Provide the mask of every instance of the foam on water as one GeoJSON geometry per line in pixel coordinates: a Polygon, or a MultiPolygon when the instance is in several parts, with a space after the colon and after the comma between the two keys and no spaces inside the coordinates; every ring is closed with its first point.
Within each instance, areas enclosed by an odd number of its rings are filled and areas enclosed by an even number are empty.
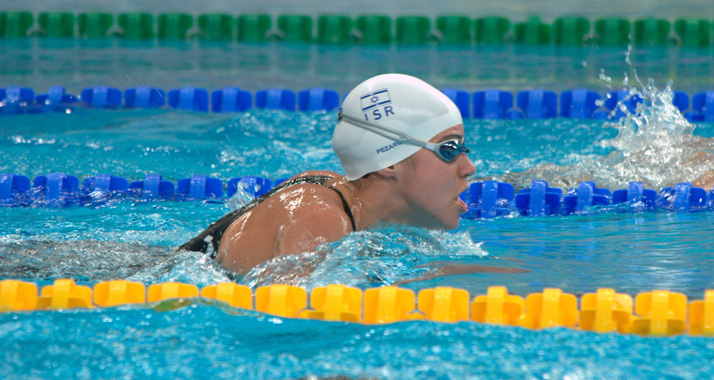
{"type": "Polygon", "coordinates": [[[479,244],[474,243],[467,233],[450,233],[442,231],[432,231],[413,227],[390,225],[383,225],[371,230],[354,232],[339,241],[322,245],[313,252],[278,257],[255,268],[239,281],[253,287],[276,283],[286,283],[303,287],[309,289],[334,283],[339,283],[363,288],[414,280],[433,271],[427,264],[435,262],[463,258],[477,259],[488,255],[479,244]],[[448,246],[449,251],[443,250],[448,246]]]}

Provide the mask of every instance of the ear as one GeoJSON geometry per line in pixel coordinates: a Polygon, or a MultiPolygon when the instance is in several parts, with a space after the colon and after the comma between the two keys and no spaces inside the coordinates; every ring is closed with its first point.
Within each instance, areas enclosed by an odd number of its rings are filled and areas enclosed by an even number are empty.
{"type": "Polygon", "coordinates": [[[378,171],[376,173],[385,178],[393,179],[397,179],[402,177],[412,171],[414,166],[412,162],[414,155],[400,162],[378,171]]]}
{"type": "Polygon", "coordinates": [[[375,173],[382,177],[387,178],[395,178],[398,174],[400,169],[399,168],[399,164],[395,165],[392,165],[383,169],[381,169],[376,172],[375,173]]]}

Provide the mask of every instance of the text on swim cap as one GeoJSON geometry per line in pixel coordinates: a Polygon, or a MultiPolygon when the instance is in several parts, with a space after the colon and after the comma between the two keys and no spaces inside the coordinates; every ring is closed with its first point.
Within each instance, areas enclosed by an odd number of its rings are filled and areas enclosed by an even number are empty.
{"type": "Polygon", "coordinates": [[[376,150],[376,153],[379,154],[386,152],[400,145],[403,145],[399,142],[394,142],[394,143],[384,146],[376,150]]]}
{"type": "Polygon", "coordinates": [[[388,89],[385,88],[364,94],[360,97],[361,107],[366,121],[372,121],[379,120],[383,117],[387,117],[391,114],[394,115],[391,99],[388,89]]]}
{"type": "MultiPolygon", "coordinates": [[[[392,106],[387,106],[383,108],[382,109],[378,108],[372,110],[371,114],[372,116],[371,120],[375,121],[379,120],[383,117],[388,117],[390,114],[393,115],[395,114],[393,110],[392,106]]],[[[368,113],[364,113],[364,116],[366,121],[370,121],[370,114],[368,113]]]]}

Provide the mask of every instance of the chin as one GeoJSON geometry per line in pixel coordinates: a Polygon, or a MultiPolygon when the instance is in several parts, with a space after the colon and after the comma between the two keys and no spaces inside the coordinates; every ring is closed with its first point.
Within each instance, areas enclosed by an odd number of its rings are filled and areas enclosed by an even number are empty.
{"type": "Polygon", "coordinates": [[[459,223],[458,221],[455,223],[447,225],[444,229],[447,230],[453,230],[458,228],[459,227],[459,223]]]}
{"type": "Polygon", "coordinates": [[[458,216],[453,220],[449,219],[450,220],[441,220],[440,222],[441,226],[438,228],[445,230],[453,230],[459,227],[460,219],[458,216]]]}
{"type": "Polygon", "coordinates": [[[429,229],[452,230],[459,227],[460,219],[460,213],[454,214],[443,214],[432,213],[428,219],[423,219],[420,223],[416,223],[413,225],[429,229]]]}

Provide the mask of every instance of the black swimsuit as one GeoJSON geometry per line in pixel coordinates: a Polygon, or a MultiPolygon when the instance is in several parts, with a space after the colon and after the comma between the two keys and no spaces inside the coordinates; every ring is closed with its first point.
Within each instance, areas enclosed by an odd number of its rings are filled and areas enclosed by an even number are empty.
{"type": "Polygon", "coordinates": [[[287,187],[299,184],[317,184],[328,188],[336,192],[341,199],[345,211],[351,222],[353,230],[356,230],[353,214],[346,200],[340,191],[331,186],[325,184],[325,182],[334,178],[327,176],[304,176],[284,183],[267,193],[257,198],[251,202],[237,210],[231,212],[212,224],[205,230],[193,239],[179,247],[180,250],[184,250],[207,253],[209,248],[209,243],[211,243],[213,249],[209,256],[213,258],[217,255],[221,239],[225,231],[231,224],[245,213],[261,203],[275,193],[287,187]]]}

